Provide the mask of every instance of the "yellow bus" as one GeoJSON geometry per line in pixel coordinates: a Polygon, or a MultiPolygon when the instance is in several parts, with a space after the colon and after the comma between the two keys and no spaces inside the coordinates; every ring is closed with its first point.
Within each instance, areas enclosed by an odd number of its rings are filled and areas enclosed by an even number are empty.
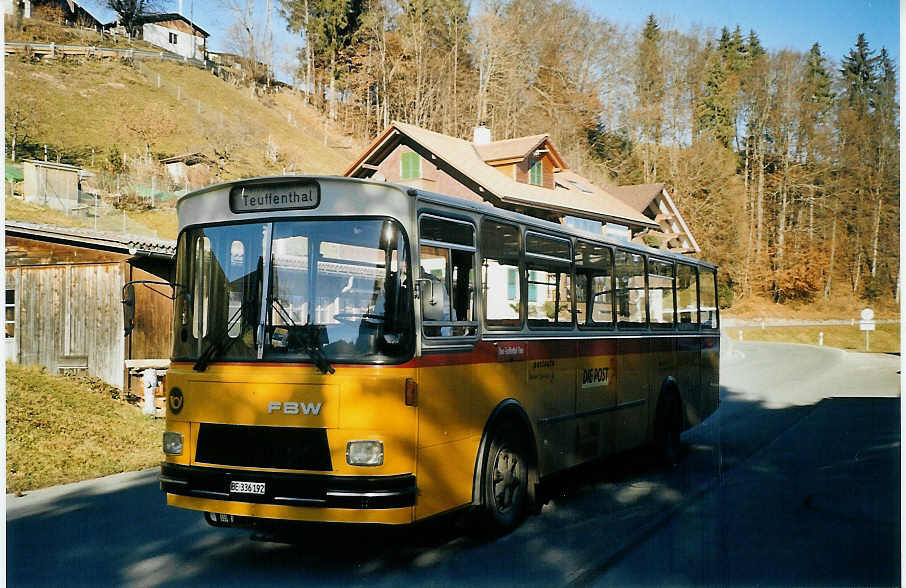
{"type": "MultiPolygon", "coordinates": [[[[612,453],[651,443],[669,463],[677,460],[681,432],[708,417],[718,406],[719,333],[715,266],[700,261],[476,203],[391,184],[346,178],[285,176],[230,182],[189,193],[177,203],[180,228],[174,285],[174,345],[166,381],[167,413],[160,481],[168,505],[202,511],[211,525],[253,527],[269,520],[401,524],[468,507],[484,529],[499,534],[512,529],[543,500],[541,485],[550,475],[612,453]]],[[[129,284],[123,300],[134,300],[134,284],[129,284]]]]}

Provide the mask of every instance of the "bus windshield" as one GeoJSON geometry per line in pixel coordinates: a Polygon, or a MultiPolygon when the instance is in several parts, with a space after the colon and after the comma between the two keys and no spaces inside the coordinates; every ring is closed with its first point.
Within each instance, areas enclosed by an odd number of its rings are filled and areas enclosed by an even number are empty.
{"type": "Polygon", "coordinates": [[[388,363],[406,360],[412,353],[414,338],[408,247],[402,227],[394,221],[379,219],[354,220],[312,220],[213,226],[187,229],[180,238],[177,256],[177,282],[184,285],[187,295],[176,297],[174,360],[235,361],[280,361],[303,362],[388,363]]]}

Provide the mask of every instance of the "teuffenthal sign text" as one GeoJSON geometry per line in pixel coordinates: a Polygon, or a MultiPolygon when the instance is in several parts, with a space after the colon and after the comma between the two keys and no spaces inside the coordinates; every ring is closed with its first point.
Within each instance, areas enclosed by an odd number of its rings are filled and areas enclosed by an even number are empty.
{"type": "Polygon", "coordinates": [[[320,203],[320,192],[317,184],[285,183],[287,184],[266,184],[247,186],[236,186],[230,190],[230,207],[233,212],[241,213],[270,211],[299,210],[316,208],[320,203]]]}

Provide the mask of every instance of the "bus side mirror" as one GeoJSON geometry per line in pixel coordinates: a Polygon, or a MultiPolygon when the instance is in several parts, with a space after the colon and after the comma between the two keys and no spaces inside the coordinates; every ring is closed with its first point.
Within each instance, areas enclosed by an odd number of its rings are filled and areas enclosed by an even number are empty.
{"type": "Polygon", "coordinates": [[[123,295],[122,299],[124,318],[124,337],[129,335],[134,328],[135,306],[135,291],[134,284],[128,282],[123,288],[123,295]]]}

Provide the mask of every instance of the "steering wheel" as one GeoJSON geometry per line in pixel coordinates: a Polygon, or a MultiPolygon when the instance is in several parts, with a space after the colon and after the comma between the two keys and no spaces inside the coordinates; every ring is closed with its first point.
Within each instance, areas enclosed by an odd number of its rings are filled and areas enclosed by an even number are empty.
{"type": "Polygon", "coordinates": [[[343,323],[354,325],[358,323],[360,319],[364,319],[364,322],[378,325],[384,323],[384,316],[368,313],[350,313],[338,313],[333,315],[334,319],[343,323]]]}

